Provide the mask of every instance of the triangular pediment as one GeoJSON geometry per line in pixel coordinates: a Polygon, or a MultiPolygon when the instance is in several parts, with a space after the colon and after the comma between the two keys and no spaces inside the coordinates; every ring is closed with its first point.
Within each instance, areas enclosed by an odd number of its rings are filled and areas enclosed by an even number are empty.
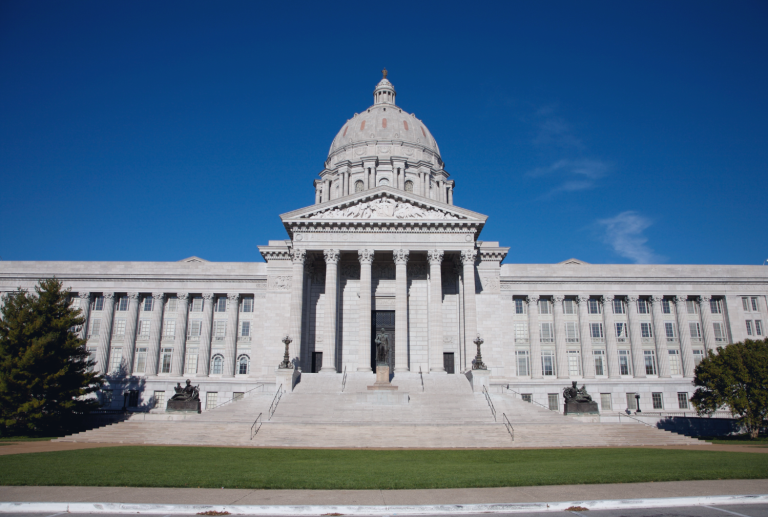
{"type": "Polygon", "coordinates": [[[588,263],[575,258],[572,258],[567,260],[560,263],[558,264],[563,265],[588,265],[588,263]]]}
{"type": "Polygon", "coordinates": [[[210,261],[208,261],[200,258],[196,256],[194,256],[187,258],[179,261],[179,262],[188,263],[206,263],[210,261]]]}
{"type": "Polygon", "coordinates": [[[447,221],[484,223],[487,216],[458,207],[392,188],[383,186],[327,202],[315,205],[281,215],[282,222],[295,221],[320,221],[324,220],[343,221],[431,221],[447,221]]]}

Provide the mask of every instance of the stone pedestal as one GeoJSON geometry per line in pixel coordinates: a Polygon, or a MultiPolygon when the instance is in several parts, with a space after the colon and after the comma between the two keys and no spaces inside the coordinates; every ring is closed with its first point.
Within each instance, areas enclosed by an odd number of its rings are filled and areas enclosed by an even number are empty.
{"type": "Polygon", "coordinates": [[[366,404],[385,405],[407,404],[410,400],[407,392],[399,392],[397,386],[393,386],[389,380],[390,368],[386,365],[377,365],[376,378],[376,382],[371,386],[367,386],[367,392],[357,392],[357,402],[366,404]]]}
{"type": "Polygon", "coordinates": [[[200,400],[174,400],[172,399],[167,402],[166,412],[186,412],[201,413],[201,404],[200,400]]]}
{"type": "Polygon", "coordinates": [[[367,386],[368,390],[396,390],[399,388],[391,384],[389,379],[390,371],[389,366],[385,366],[377,365],[376,377],[376,381],[373,386],[367,386]]]}
{"type": "Polygon", "coordinates": [[[299,371],[295,368],[276,368],[276,391],[282,384],[282,389],[287,392],[292,392],[293,388],[297,382],[300,375],[299,371]]]}
{"type": "Polygon", "coordinates": [[[564,412],[567,415],[599,415],[598,403],[594,402],[581,402],[572,401],[565,403],[564,412]]]}
{"type": "Polygon", "coordinates": [[[490,389],[490,370],[469,370],[466,375],[472,386],[473,392],[482,392],[483,387],[490,389]]]}

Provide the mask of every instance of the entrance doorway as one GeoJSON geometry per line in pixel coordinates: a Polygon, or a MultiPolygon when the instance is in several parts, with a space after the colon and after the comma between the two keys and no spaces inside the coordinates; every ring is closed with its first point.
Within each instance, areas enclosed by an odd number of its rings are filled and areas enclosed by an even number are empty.
{"type": "Polygon", "coordinates": [[[322,360],[323,352],[313,352],[312,356],[311,373],[318,373],[322,366],[322,360]]]}
{"type": "Polygon", "coordinates": [[[376,336],[383,328],[388,337],[389,347],[388,363],[390,368],[390,372],[394,372],[395,356],[395,311],[372,311],[372,326],[371,349],[371,366],[374,372],[376,372],[376,344],[375,342],[376,336]]]}
{"type": "Polygon", "coordinates": [[[447,374],[455,374],[454,353],[452,352],[450,353],[444,353],[444,368],[447,374]]]}

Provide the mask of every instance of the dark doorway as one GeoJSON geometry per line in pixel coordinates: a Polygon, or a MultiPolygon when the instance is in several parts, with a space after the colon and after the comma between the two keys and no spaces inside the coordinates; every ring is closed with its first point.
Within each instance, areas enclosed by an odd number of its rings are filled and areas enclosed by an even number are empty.
{"type": "Polygon", "coordinates": [[[376,336],[383,328],[388,337],[390,352],[388,358],[388,362],[391,374],[394,370],[395,342],[395,311],[372,311],[372,326],[371,349],[371,366],[374,372],[376,372],[376,346],[375,342],[376,336]]]}
{"type": "Polygon", "coordinates": [[[322,366],[322,360],[323,352],[313,352],[312,356],[311,373],[318,373],[322,366]]]}
{"type": "Polygon", "coordinates": [[[455,374],[454,357],[454,353],[444,353],[444,366],[446,373],[451,374],[455,374]]]}

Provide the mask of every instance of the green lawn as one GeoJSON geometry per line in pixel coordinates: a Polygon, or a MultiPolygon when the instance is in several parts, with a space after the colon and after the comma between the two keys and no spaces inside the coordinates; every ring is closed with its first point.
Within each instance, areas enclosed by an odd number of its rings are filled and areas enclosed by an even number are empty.
{"type": "Polygon", "coordinates": [[[748,435],[743,434],[741,435],[714,437],[702,437],[701,439],[716,444],[746,445],[763,446],[768,445],[768,436],[761,436],[755,439],[750,438],[748,435]]]}
{"type": "Polygon", "coordinates": [[[745,479],[768,478],[768,454],[652,449],[602,449],[435,451],[422,450],[384,451],[264,449],[191,447],[153,447],[127,446],[0,456],[0,485],[59,485],[248,488],[295,489],[402,489],[548,485],[714,479],[745,479]]]}

